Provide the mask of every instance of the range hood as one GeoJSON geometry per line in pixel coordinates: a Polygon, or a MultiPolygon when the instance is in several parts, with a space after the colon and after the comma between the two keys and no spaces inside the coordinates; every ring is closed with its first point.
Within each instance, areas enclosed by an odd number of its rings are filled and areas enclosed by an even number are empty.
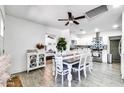
{"type": "Polygon", "coordinates": [[[103,50],[104,47],[103,43],[103,39],[104,38],[100,37],[100,32],[96,32],[96,37],[94,38],[93,39],[91,47],[91,49],[96,50],[103,50]]]}

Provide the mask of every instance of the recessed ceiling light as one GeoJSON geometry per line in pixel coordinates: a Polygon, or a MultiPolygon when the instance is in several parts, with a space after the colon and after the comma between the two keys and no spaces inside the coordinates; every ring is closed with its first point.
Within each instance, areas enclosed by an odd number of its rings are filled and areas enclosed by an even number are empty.
{"type": "Polygon", "coordinates": [[[120,26],[116,24],[112,26],[114,29],[118,28],[120,26]]]}
{"type": "Polygon", "coordinates": [[[117,8],[121,6],[119,5],[113,5],[112,4],[113,8],[117,8]]]}
{"type": "Polygon", "coordinates": [[[95,28],[95,32],[99,32],[99,29],[97,28],[95,28]]]}
{"type": "Polygon", "coordinates": [[[82,31],[82,34],[86,34],[86,31],[82,31]]]}

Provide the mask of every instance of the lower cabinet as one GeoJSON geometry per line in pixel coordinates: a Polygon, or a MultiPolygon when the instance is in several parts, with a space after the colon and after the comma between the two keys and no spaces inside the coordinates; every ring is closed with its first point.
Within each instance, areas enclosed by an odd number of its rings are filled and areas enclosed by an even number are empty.
{"type": "Polygon", "coordinates": [[[27,53],[27,72],[29,72],[31,70],[37,69],[43,67],[47,66],[46,65],[46,61],[45,54],[43,53],[27,53]]]}

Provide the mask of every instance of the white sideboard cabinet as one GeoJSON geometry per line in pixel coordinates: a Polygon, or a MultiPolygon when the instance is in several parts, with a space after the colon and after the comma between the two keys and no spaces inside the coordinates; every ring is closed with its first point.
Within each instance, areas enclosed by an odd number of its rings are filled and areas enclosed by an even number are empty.
{"type": "Polygon", "coordinates": [[[46,65],[46,60],[45,53],[44,52],[40,52],[36,50],[28,50],[26,54],[27,56],[27,73],[31,70],[37,69],[43,67],[47,66],[46,65]]]}

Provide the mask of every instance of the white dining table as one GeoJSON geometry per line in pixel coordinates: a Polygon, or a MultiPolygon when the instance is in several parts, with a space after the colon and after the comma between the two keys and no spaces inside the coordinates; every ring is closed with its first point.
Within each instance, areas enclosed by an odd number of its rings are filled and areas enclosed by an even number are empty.
{"type": "MultiPolygon", "coordinates": [[[[72,76],[71,72],[72,70],[72,66],[78,63],[79,63],[79,59],[77,58],[81,56],[78,54],[71,54],[73,55],[69,54],[71,55],[62,55],[63,64],[67,65],[68,67],[68,69],[69,73],[67,77],[68,79],[68,86],[71,87],[72,76]]],[[[55,61],[53,59],[53,75],[55,75],[55,61]]]]}

